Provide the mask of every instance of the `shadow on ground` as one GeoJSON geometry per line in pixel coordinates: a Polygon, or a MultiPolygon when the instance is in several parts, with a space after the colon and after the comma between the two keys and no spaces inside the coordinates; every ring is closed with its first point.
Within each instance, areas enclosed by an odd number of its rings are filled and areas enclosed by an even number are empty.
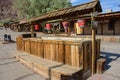
{"type": "Polygon", "coordinates": [[[120,56],[120,54],[116,53],[105,52],[101,52],[101,56],[102,56],[107,59],[106,60],[105,70],[107,70],[112,66],[108,65],[113,61],[117,60],[120,56]]]}

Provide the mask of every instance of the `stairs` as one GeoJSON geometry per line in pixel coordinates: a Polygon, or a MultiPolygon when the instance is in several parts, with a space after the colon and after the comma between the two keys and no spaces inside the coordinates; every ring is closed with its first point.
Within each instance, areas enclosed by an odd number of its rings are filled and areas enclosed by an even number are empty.
{"type": "Polygon", "coordinates": [[[21,52],[23,53],[19,53],[16,57],[18,60],[31,69],[45,77],[49,80],[82,80],[82,69],[80,68],[74,67],[60,63],[52,61],[51,61],[37,57],[33,55],[27,54],[29,53],[21,52]]]}

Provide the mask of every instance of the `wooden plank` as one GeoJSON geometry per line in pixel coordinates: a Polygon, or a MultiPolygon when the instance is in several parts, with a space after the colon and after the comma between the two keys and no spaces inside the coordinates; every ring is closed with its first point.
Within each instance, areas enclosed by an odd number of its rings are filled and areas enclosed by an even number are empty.
{"type": "Polygon", "coordinates": [[[99,39],[97,40],[96,41],[96,47],[97,59],[100,57],[100,42],[101,44],[100,39],[99,39]]]}
{"type": "Polygon", "coordinates": [[[56,50],[56,45],[54,44],[52,44],[51,49],[51,57],[52,61],[53,61],[57,60],[55,58],[56,52],[55,48],[56,50]]]}
{"type": "Polygon", "coordinates": [[[83,59],[84,63],[84,68],[83,66],[84,72],[87,70],[87,64],[86,60],[87,62],[86,58],[87,60],[87,55],[86,48],[87,50],[86,43],[84,43],[84,57],[83,55],[84,61],[83,59]]]}
{"type": "Polygon", "coordinates": [[[38,56],[39,56],[38,53],[38,41],[34,41],[35,47],[34,45],[35,49],[35,55],[38,56]]]}
{"type": "Polygon", "coordinates": [[[93,43],[89,42],[89,47],[88,51],[89,55],[89,61],[88,59],[89,63],[89,65],[88,63],[90,70],[92,67],[92,44],[93,43]]]}
{"type": "Polygon", "coordinates": [[[44,57],[46,60],[46,43],[44,41],[44,57]]]}
{"type": "Polygon", "coordinates": [[[80,63],[79,61],[80,57],[79,50],[79,46],[75,46],[76,52],[75,61],[76,59],[75,64],[76,62],[75,67],[79,67],[80,63]]]}
{"type": "Polygon", "coordinates": [[[30,41],[31,47],[31,54],[34,55],[35,55],[35,51],[34,53],[35,50],[35,46],[34,41],[30,41]]]}
{"type": "Polygon", "coordinates": [[[76,48],[75,47],[77,46],[72,46],[71,44],[71,64],[72,66],[76,66],[76,62],[77,64],[75,57],[76,59],[76,48]]]}
{"type": "Polygon", "coordinates": [[[59,48],[58,51],[59,49],[58,54],[58,62],[63,63],[65,63],[65,47],[63,43],[64,42],[60,42],[59,44],[59,48]]]}
{"type": "Polygon", "coordinates": [[[44,50],[42,41],[40,42],[39,40],[38,45],[38,54],[42,59],[44,55],[43,50],[44,50]]]}
{"type": "Polygon", "coordinates": [[[71,65],[71,46],[67,44],[65,44],[65,64],[71,65]]]}
{"type": "Polygon", "coordinates": [[[45,59],[47,59],[47,54],[48,50],[47,47],[48,45],[47,44],[49,43],[45,42],[45,50],[44,48],[45,54],[45,59]]]}
{"type": "Polygon", "coordinates": [[[57,41],[56,40],[55,46],[56,44],[55,49],[55,61],[58,62],[59,62],[59,45],[57,41]]]}
{"type": "Polygon", "coordinates": [[[25,51],[25,41],[23,40],[21,44],[22,46],[21,47],[21,51],[25,51]]]}
{"type": "Polygon", "coordinates": [[[79,68],[83,68],[83,63],[84,65],[83,61],[84,62],[83,58],[84,60],[84,46],[85,45],[81,44],[79,46],[79,68]]]}
{"type": "Polygon", "coordinates": [[[85,42],[84,45],[84,72],[88,71],[89,67],[89,51],[88,53],[89,46],[89,42],[85,42]]]}
{"type": "Polygon", "coordinates": [[[30,40],[28,39],[26,39],[24,40],[25,44],[24,42],[25,46],[25,52],[30,53],[30,40]]]}
{"type": "Polygon", "coordinates": [[[20,51],[22,50],[22,45],[23,47],[22,43],[23,39],[22,36],[18,36],[16,39],[17,50],[20,51]]]}
{"type": "Polygon", "coordinates": [[[47,52],[46,56],[47,54],[47,59],[50,60],[51,59],[50,56],[50,43],[47,43],[47,52]]]}

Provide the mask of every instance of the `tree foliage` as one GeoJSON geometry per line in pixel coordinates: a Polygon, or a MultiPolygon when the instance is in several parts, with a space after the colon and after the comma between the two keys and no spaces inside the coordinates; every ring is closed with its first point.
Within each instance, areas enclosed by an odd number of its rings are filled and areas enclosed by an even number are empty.
{"type": "Polygon", "coordinates": [[[21,19],[26,18],[28,19],[32,17],[37,16],[41,14],[45,13],[59,9],[66,8],[71,6],[71,4],[69,0],[14,0],[14,7],[13,5],[14,9],[16,9],[18,13],[18,17],[21,19]]]}

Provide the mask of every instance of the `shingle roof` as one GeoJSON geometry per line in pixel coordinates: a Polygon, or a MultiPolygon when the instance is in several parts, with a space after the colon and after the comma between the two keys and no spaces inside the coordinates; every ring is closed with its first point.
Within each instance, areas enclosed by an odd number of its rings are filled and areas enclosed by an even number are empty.
{"type": "Polygon", "coordinates": [[[24,20],[20,21],[19,25],[20,24],[22,24],[34,21],[47,19],[48,18],[53,18],[53,20],[55,16],[56,17],[62,16],[65,15],[63,16],[68,15],[74,13],[84,14],[88,13],[87,14],[93,11],[93,9],[94,7],[96,11],[101,12],[102,10],[100,4],[100,2],[98,1],[94,1],[90,2],[83,4],[75,6],[68,8],[63,9],[51,12],[38,16],[34,18],[32,18],[28,20],[24,20]]]}

